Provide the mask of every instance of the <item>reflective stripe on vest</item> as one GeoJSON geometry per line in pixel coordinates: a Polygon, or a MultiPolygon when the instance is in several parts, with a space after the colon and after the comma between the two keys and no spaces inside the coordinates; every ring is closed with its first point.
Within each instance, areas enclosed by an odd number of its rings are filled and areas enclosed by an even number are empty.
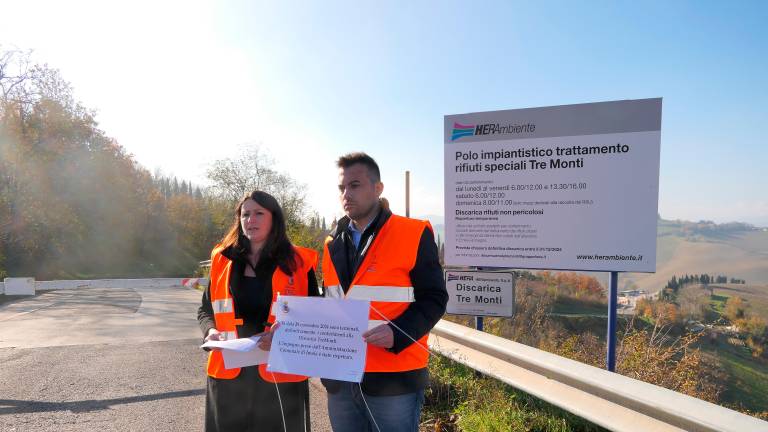
{"type": "Polygon", "coordinates": [[[220,334],[223,338],[223,340],[232,340],[237,339],[237,335],[235,331],[227,331],[225,332],[221,332],[220,334]]]}
{"type": "Polygon", "coordinates": [[[223,313],[230,313],[234,312],[233,303],[232,298],[227,298],[219,300],[212,300],[212,307],[214,314],[223,313]]]}
{"type": "Polygon", "coordinates": [[[331,285],[333,286],[328,286],[324,288],[324,296],[328,298],[344,298],[344,293],[342,287],[339,285],[331,285]]]}
{"type": "MultiPolygon", "coordinates": [[[[413,287],[368,286],[358,285],[353,287],[347,294],[346,298],[350,299],[374,301],[385,302],[414,302],[413,287]]],[[[326,287],[326,298],[337,298],[335,299],[345,298],[340,284],[326,287]]],[[[388,323],[384,320],[369,320],[368,325],[369,330],[379,325],[388,323]]]]}
{"type": "Polygon", "coordinates": [[[383,302],[401,302],[409,303],[414,301],[413,287],[409,286],[405,287],[395,286],[377,286],[355,285],[351,287],[346,296],[347,299],[364,300],[383,302]]]}
{"type": "Polygon", "coordinates": [[[387,324],[388,322],[384,320],[369,320],[368,323],[368,330],[383,324],[387,324]]]}
{"type": "Polygon", "coordinates": [[[413,287],[387,286],[379,286],[357,285],[352,286],[345,296],[341,285],[333,285],[325,288],[325,297],[330,298],[343,298],[359,300],[364,300],[384,302],[404,302],[409,303],[415,301],[413,287]]]}

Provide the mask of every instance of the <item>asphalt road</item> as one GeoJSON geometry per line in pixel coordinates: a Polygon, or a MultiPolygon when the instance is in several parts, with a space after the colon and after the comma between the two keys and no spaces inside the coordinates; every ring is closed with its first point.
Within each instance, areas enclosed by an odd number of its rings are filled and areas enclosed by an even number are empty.
{"type": "MultiPolygon", "coordinates": [[[[196,310],[200,300],[200,291],[178,287],[174,288],[101,289],[95,288],[51,291],[32,298],[16,300],[0,306],[0,430],[9,432],[48,431],[127,431],[136,432],[191,431],[202,430],[204,411],[206,354],[198,347],[201,341],[196,319],[196,310]]],[[[325,393],[318,381],[311,380],[311,390],[313,431],[330,431],[325,405],[325,393]]]]}

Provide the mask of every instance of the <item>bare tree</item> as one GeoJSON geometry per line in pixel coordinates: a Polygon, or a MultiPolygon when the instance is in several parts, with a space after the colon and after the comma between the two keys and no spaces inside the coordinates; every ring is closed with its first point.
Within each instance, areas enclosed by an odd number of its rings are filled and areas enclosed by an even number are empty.
{"type": "Polygon", "coordinates": [[[680,289],[678,295],[677,300],[680,306],[681,314],[684,318],[698,320],[703,318],[708,304],[708,292],[700,285],[689,284],[680,289]]]}
{"type": "Polygon", "coordinates": [[[276,171],[273,167],[274,159],[257,145],[245,145],[237,157],[221,159],[214,161],[207,171],[207,177],[212,183],[211,189],[214,194],[223,199],[230,202],[235,202],[254,190],[260,190],[270,193],[280,202],[289,225],[299,223],[303,220],[306,207],[305,186],[296,182],[290,175],[276,171]]]}
{"type": "Polygon", "coordinates": [[[0,91],[2,91],[2,97],[4,101],[9,99],[17,87],[22,86],[25,82],[31,78],[30,51],[23,51],[15,49],[4,51],[0,45],[0,91]]]}

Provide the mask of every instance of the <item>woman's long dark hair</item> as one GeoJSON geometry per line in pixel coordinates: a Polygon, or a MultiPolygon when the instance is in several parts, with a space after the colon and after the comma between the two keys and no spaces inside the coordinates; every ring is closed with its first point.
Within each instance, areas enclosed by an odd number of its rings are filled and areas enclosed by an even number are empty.
{"type": "Polygon", "coordinates": [[[271,229],[259,256],[259,267],[267,261],[272,261],[285,273],[289,275],[293,274],[297,267],[297,261],[302,260],[295,251],[287,235],[285,220],[281,207],[273,196],[263,191],[255,190],[241,199],[235,209],[235,217],[232,225],[220,243],[223,248],[233,247],[236,254],[246,258],[251,249],[250,242],[242,231],[240,219],[242,207],[247,200],[252,200],[270,212],[272,217],[272,224],[271,229]]]}

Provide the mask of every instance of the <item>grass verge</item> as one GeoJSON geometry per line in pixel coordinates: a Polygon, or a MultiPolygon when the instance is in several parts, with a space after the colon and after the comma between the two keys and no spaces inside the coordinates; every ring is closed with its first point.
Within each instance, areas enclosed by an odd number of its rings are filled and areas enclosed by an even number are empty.
{"type": "Polygon", "coordinates": [[[727,374],[724,391],[721,395],[721,404],[730,407],[740,407],[752,413],[763,413],[757,416],[763,418],[767,415],[768,407],[765,402],[768,395],[768,364],[762,360],[754,359],[747,348],[733,346],[721,342],[715,349],[702,343],[702,350],[708,355],[716,357],[723,369],[727,374]]]}
{"type": "Polygon", "coordinates": [[[432,355],[430,361],[431,382],[425,394],[425,404],[422,416],[421,432],[450,432],[466,431],[479,432],[504,432],[531,431],[554,432],[603,431],[606,430],[559,408],[518,390],[495,379],[479,375],[472,369],[439,355],[432,355]]]}

